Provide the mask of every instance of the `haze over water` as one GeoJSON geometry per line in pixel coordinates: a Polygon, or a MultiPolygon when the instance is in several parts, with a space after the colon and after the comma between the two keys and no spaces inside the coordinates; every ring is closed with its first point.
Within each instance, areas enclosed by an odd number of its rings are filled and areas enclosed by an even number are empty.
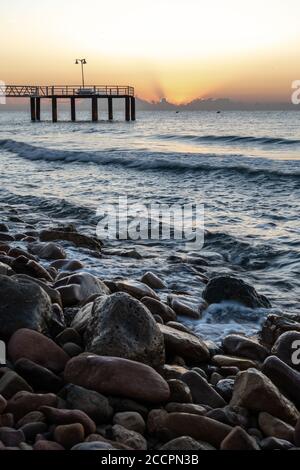
{"type": "MultiPolygon", "coordinates": [[[[209,260],[208,274],[233,273],[254,285],[259,291],[269,297],[275,309],[295,314],[300,305],[300,231],[298,218],[300,210],[300,132],[298,112],[225,112],[218,114],[211,112],[188,113],[150,112],[139,113],[137,122],[128,124],[122,121],[121,113],[117,122],[79,123],[62,122],[55,124],[44,122],[33,124],[29,122],[27,112],[0,112],[0,203],[22,208],[42,227],[49,224],[74,222],[80,228],[94,234],[97,221],[96,209],[105,203],[117,202],[119,196],[128,196],[129,202],[157,202],[170,204],[188,202],[205,203],[205,227],[208,231],[202,255],[209,260]]],[[[142,260],[123,257],[116,258],[86,259],[87,269],[104,279],[120,277],[139,278],[147,269],[156,272],[166,280],[173,289],[200,297],[203,287],[196,274],[198,268],[195,256],[187,253],[180,242],[169,241],[164,243],[111,243],[111,248],[136,248],[143,256],[142,260]]],[[[193,322],[193,326],[201,333],[216,338],[231,330],[254,331],[266,313],[262,311],[250,312],[239,307],[222,305],[218,308],[210,308],[201,322],[193,322]]],[[[67,114],[60,117],[68,119],[67,114]]]]}

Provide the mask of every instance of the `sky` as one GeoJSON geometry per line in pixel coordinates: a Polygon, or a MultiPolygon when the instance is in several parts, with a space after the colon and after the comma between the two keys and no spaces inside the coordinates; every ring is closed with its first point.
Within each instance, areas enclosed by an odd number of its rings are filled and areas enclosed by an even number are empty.
{"type": "Polygon", "coordinates": [[[0,27],[0,79],[10,84],[80,84],[81,79],[80,66],[75,65],[75,58],[86,58],[85,74],[87,83],[103,85],[135,85],[137,96],[149,100],[158,100],[164,97],[175,103],[185,103],[197,98],[228,98],[251,102],[286,101],[290,99],[292,81],[300,78],[300,0],[108,0],[13,0],[7,1],[1,0],[0,27]]]}

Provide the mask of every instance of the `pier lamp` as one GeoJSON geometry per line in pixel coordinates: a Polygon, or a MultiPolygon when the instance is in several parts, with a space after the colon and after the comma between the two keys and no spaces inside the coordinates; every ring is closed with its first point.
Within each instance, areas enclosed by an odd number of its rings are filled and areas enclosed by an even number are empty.
{"type": "Polygon", "coordinates": [[[84,70],[84,65],[88,64],[87,63],[86,59],[76,59],[75,64],[77,65],[81,64],[82,78],[82,82],[83,88],[85,87],[84,70]]]}

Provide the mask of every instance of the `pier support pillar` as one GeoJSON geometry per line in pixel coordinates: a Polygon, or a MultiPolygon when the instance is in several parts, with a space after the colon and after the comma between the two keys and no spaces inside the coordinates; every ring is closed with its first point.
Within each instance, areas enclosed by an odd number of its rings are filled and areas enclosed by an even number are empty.
{"type": "Polygon", "coordinates": [[[98,120],[98,99],[97,97],[93,97],[92,100],[92,120],[93,122],[97,122],[98,120]]]}
{"type": "Polygon", "coordinates": [[[30,100],[30,105],[31,117],[31,121],[36,121],[36,101],[34,97],[31,97],[30,100]]]}
{"type": "Polygon", "coordinates": [[[130,97],[126,97],[125,100],[125,117],[126,121],[130,121],[130,97]]]}
{"type": "Polygon", "coordinates": [[[57,122],[57,99],[58,98],[54,97],[52,99],[52,120],[54,123],[57,122]]]}
{"type": "Polygon", "coordinates": [[[131,120],[134,121],[136,120],[136,104],[135,97],[131,97],[131,120]]]}
{"type": "Polygon", "coordinates": [[[39,121],[41,120],[41,100],[40,98],[36,98],[36,120],[39,121]]]}
{"type": "Polygon", "coordinates": [[[76,102],[75,97],[71,97],[70,102],[71,100],[71,121],[74,122],[76,121],[76,102]]]}
{"type": "Polygon", "coordinates": [[[113,99],[114,98],[110,97],[108,99],[108,117],[111,122],[113,119],[113,99]]]}

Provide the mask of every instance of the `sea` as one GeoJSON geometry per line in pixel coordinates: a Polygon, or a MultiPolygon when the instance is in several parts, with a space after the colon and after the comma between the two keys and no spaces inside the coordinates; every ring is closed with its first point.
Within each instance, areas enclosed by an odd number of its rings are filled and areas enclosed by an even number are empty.
{"type": "Polygon", "coordinates": [[[258,309],[252,310],[233,303],[212,305],[204,311],[200,320],[181,319],[200,335],[218,342],[226,333],[237,332],[255,335],[268,313],[300,314],[300,113],[296,111],[240,112],[234,111],[212,112],[138,112],[136,122],[125,123],[123,113],[117,113],[114,122],[100,121],[96,123],[89,122],[90,115],[84,111],[76,123],[68,122],[69,116],[64,110],[59,117],[61,121],[53,125],[48,116],[40,123],[31,123],[27,111],[9,111],[3,106],[0,110],[0,202],[2,209],[14,208],[26,221],[40,228],[71,223],[84,233],[95,235],[102,207],[108,204],[116,205],[120,198],[126,197],[129,204],[162,204],[166,206],[196,204],[204,207],[204,246],[188,244],[179,239],[121,240],[106,240],[102,259],[93,258],[88,252],[70,249],[69,255],[85,262],[85,270],[105,279],[140,279],[145,272],[151,271],[159,275],[169,287],[161,294],[165,299],[172,292],[193,303],[200,302],[205,285],[201,276],[211,277],[230,274],[243,279],[269,298],[273,306],[271,310],[258,309]]]}

